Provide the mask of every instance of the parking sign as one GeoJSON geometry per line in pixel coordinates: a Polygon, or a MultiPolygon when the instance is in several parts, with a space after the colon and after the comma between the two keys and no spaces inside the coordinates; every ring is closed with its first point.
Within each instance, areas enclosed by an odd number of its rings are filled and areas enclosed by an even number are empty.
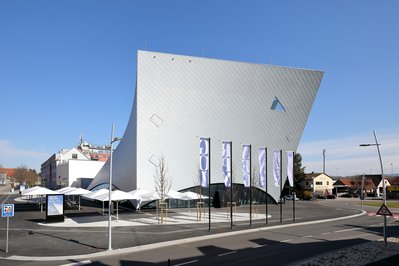
{"type": "Polygon", "coordinates": [[[2,217],[13,217],[14,215],[14,204],[2,204],[2,217]]]}

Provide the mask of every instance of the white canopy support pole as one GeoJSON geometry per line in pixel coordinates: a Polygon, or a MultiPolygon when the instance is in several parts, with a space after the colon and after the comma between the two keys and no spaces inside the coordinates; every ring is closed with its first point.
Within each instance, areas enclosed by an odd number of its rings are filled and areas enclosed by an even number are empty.
{"type": "Polygon", "coordinates": [[[81,196],[79,194],[79,212],[81,209],[81,196]]]}

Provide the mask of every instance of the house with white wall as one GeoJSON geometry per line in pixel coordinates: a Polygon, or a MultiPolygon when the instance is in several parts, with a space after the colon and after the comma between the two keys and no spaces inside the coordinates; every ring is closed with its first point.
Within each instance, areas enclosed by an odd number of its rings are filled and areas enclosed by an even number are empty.
{"type": "MultiPolygon", "coordinates": [[[[83,145],[80,145],[71,149],[61,149],[58,153],[54,154],[45,162],[41,166],[42,185],[50,188],[55,189],[67,186],[83,187],[84,188],[88,187],[92,180],[103,166],[108,158],[108,154],[105,152],[100,153],[96,150],[94,145],[90,145],[91,150],[87,149],[82,149],[83,145]],[[98,156],[98,154],[103,156],[98,156]]],[[[101,151],[103,151],[105,146],[101,146],[101,151]]],[[[89,147],[88,145],[84,147],[89,147]]]]}
{"type": "Polygon", "coordinates": [[[328,195],[332,194],[334,186],[333,187],[334,180],[330,177],[327,175],[323,173],[315,173],[313,172],[309,174],[306,174],[306,178],[303,180],[301,184],[304,189],[309,191],[315,194],[322,195],[328,195]]]}

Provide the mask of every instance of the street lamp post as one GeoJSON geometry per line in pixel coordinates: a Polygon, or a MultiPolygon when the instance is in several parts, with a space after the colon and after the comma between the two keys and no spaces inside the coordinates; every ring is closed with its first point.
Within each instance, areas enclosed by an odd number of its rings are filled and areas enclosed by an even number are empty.
{"type": "Polygon", "coordinates": [[[114,137],[114,124],[112,124],[111,138],[110,145],[110,157],[109,176],[109,195],[108,218],[108,250],[112,250],[112,224],[111,226],[112,218],[111,212],[112,204],[111,194],[112,190],[112,168],[113,148],[113,143],[117,141],[119,141],[123,138],[118,138],[114,137]]]}
{"type": "MultiPolygon", "coordinates": [[[[359,146],[363,147],[370,146],[376,146],[377,148],[380,164],[382,178],[383,188],[383,202],[385,206],[386,204],[386,188],[385,179],[383,171],[383,167],[380,150],[379,147],[382,144],[378,143],[378,142],[375,131],[373,131],[375,142],[375,144],[360,144],[359,146]]],[[[386,235],[387,220],[386,215],[382,215],[384,216],[384,224],[383,228],[384,242],[385,246],[387,246],[387,233],[386,235]]]]}

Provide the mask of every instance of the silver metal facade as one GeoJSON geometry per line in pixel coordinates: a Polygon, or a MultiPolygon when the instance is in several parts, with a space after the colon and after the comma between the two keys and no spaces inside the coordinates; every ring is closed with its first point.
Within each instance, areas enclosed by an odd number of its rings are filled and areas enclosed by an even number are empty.
{"type": "MultiPolygon", "coordinates": [[[[114,152],[113,169],[114,185],[120,189],[127,191],[139,188],[150,190],[154,190],[154,175],[157,159],[164,158],[168,168],[168,175],[172,182],[172,189],[179,190],[198,185],[199,137],[211,137],[211,183],[222,183],[222,140],[230,140],[233,144],[233,182],[243,183],[241,164],[242,144],[252,144],[252,167],[258,173],[258,147],[267,147],[267,177],[268,192],[277,201],[281,190],[274,185],[272,170],[273,149],[280,149],[284,151],[296,151],[324,72],[310,70],[194,57],[145,51],[138,51],[136,94],[132,113],[122,141],[114,152]],[[285,109],[280,111],[271,108],[276,97],[285,109]]],[[[108,183],[109,164],[105,164],[90,186],[92,188],[103,183],[108,183]]],[[[283,151],[283,176],[286,180],[286,155],[283,151]]]]}

